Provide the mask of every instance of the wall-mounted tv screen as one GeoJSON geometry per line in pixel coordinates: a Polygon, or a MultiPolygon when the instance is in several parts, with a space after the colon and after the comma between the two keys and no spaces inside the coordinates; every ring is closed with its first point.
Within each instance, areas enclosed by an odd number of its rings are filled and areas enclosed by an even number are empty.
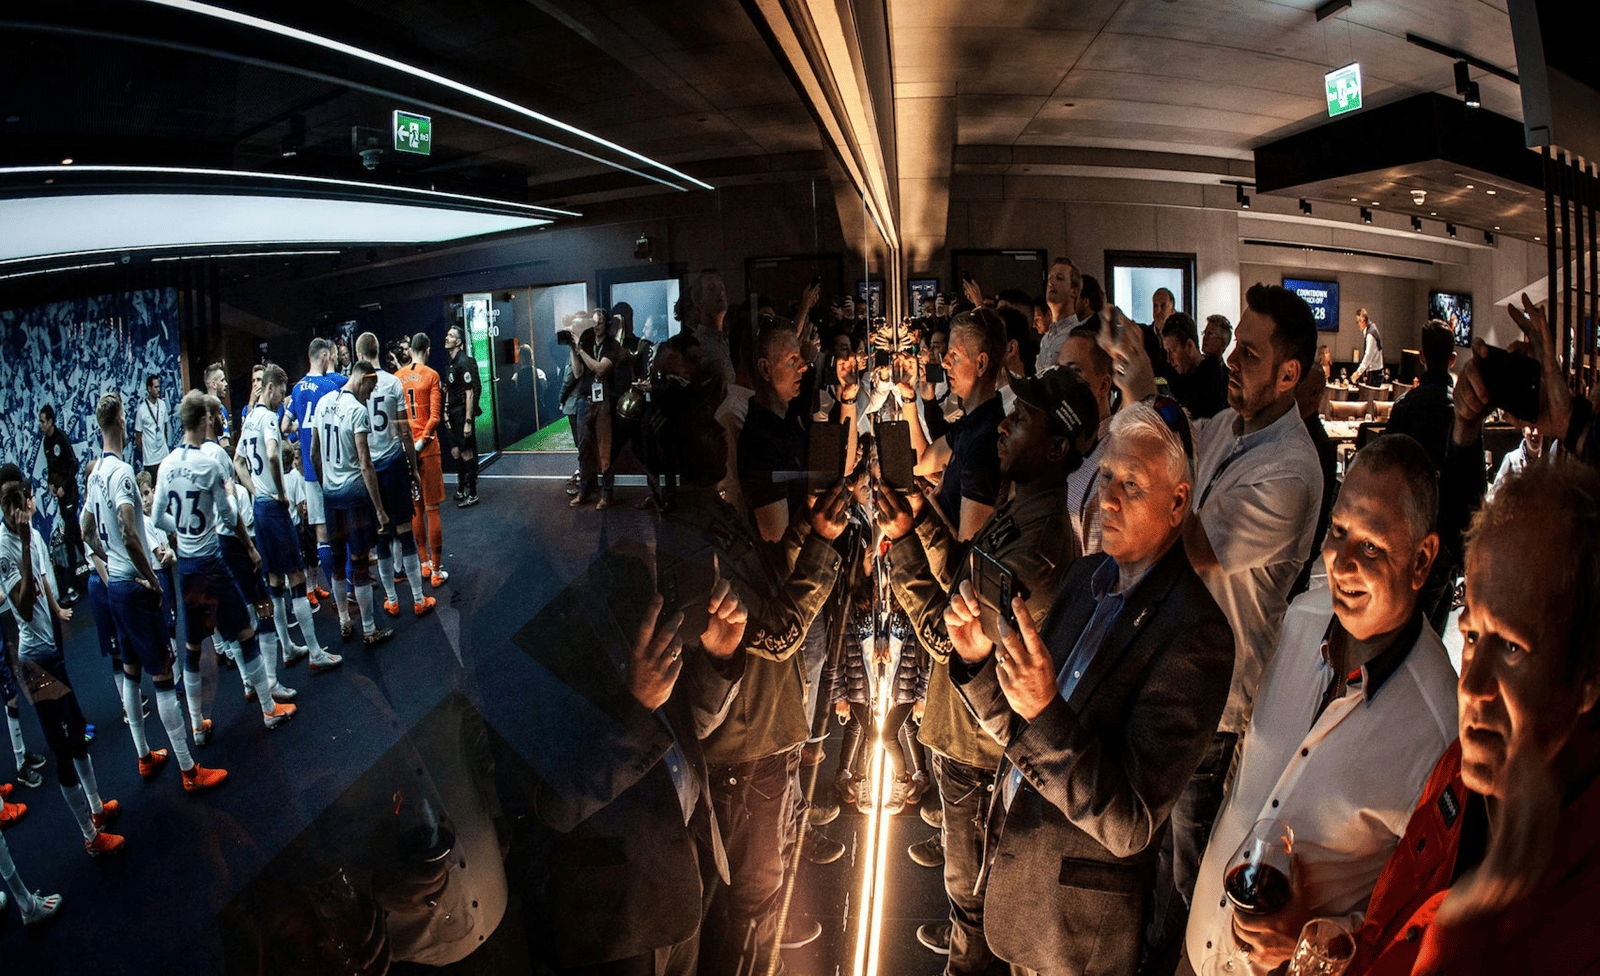
{"type": "Polygon", "coordinates": [[[1430,291],[1428,313],[1430,319],[1437,319],[1446,323],[1454,333],[1456,345],[1462,347],[1470,346],[1473,334],[1472,327],[1472,299],[1469,293],[1454,293],[1434,290],[1430,291]]]}
{"type": "Polygon", "coordinates": [[[1318,331],[1339,331],[1339,283],[1334,281],[1316,281],[1284,278],[1283,287],[1296,293],[1310,306],[1318,331]]]}

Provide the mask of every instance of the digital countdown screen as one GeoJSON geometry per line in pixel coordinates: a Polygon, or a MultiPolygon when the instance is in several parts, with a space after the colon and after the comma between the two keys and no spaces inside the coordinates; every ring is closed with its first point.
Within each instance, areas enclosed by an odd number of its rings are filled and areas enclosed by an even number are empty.
{"type": "Polygon", "coordinates": [[[1305,280],[1284,278],[1283,287],[1294,292],[1305,301],[1311,309],[1318,331],[1337,331],[1339,327],[1339,282],[1305,280]]]}

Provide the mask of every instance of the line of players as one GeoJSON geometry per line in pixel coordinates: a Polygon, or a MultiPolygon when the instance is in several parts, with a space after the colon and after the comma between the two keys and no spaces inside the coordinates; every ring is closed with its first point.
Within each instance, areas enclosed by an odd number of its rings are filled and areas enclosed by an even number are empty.
{"type": "MultiPolygon", "coordinates": [[[[185,793],[200,794],[224,784],[228,773],[195,763],[178,694],[175,597],[167,568],[175,566],[184,610],[185,652],[182,682],[194,744],[202,748],[211,739],[212,721],[204,716],[200,668],[202,643],[213,634],[234,659],[268,730],[294,717],[296,692],[277,681],[278,656],[286,667],[308,657],[314,674],[343,663],[316,640],[305,559],[290,509],[302,484],[305,516],[317,528],[318,560],[331,580],[343,640],[354,638],[346,595],[358,602],[365,646],[372,647],[394,635],[374,622],[370,565],[375,548],[387,614],[400,616],[392,550],[396,545],[419,618],[438,602],[422,591],[425,578],[437,587],[448,579],[436,555],[425,569],[413,533],[413,485],[435,526],[444,493],[435,433],[441,411],[438,375],[426,366],[428,339],[415,336],[405,381],[374,367],[379,343],[370,332],[357,339],[358,356],[348,379],[326,371],[332,345],[319,338],[310,348],[311,369],[286,412],[287,376],[275,363],[259,367],[233,459],[215,440],[226,424],[218,397],[192,390],[178,407],[184,441],[161,465],[155,483],[125,462],[126,414],[120,394],[102,396],[95,410],[104,450],[90,472],[82,525],[95,569],[92,582],[103,649],[108,649],[142,779],[154,779],[170,758],[178,759],[185,793]],[[142,679],[149,672],[169,749],[152,749],[146,734],[142,679]],[[313,463],[302,472],[284,429],[297,432],[313,463]],[[293,644],[287,631],[290,605],[306,646],[293,644]]],[[[123,851],[126,839],[108,831],[120,811],[117,800],[101,798],[85,744],[84,723],[71,688],[54,621],[71,618],[58,604],[43,569],[44,547],[31,523],[33,494],[19,472],[0,478],[0,586],[21,620],[18,666],[48,738],[61,788],[94,858],[123,851]]],[[[26,922],[44,921],[59,911],[60,896],[30,895],[16,882],[26,922]]],[[[5,803],[8,820],[21,819],[27,805],[5,803]]],[[[0,874],[16,879],[7,850],[0,874]]]]}

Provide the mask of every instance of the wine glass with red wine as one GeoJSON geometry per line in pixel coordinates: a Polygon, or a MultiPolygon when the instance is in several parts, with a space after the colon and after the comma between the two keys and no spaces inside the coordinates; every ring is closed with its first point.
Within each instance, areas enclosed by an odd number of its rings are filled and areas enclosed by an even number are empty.
{"type": "MultiPolygon", "coordinates": [[[[1270,915],[1286,907],[1293,896],[1293,831],[1285,824],[1275,819],[1264,819],[1255,823],[1227,863],[1224,874],[1224,893],[1237,913],[1259,916],[1270,915]]],[[[1245,959],[1250,949],[1236,945],[1231,949],[1220,949],[1206,961],[1202,976],[1222,976],[1250,971],[1245,959]]]]}

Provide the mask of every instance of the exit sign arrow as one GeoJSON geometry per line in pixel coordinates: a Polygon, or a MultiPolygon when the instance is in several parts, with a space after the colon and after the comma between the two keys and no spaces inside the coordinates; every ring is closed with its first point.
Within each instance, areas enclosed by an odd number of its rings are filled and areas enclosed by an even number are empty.
{"type": "Polygon", "coordinates": [[[394,138],[394,149],[398,152],[426,155],[431,154],[431,117],[395,110],[391,127],[394,138]]]}

